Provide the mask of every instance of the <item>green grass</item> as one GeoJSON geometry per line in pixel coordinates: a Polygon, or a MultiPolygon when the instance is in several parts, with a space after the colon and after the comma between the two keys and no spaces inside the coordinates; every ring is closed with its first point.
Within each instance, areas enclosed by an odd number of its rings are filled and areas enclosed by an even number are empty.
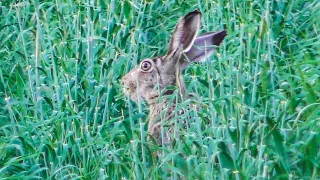
{"type": "Polygon", "coordinates": [[[175,179],[319,179],[320,171],[320,1],[304,0],[252,1],[248,0],[176,1],[81,1],[62,0],[48,1],[15,1],[5,0],[0,3],[0,179],[164,179],[168,177],[175,179]],[[165,54],[172,30],[179,18],[196,8],[202,12],[202,32],[228,30],[228,35],[218,52],[204,63],[191,65],[183,74],[189,91],[196,94],[198,98],[193,102],[202,107],[197,111],[190,112],[197,120],[181,140],[172,146],[163,148],[164,155],[155,160],[151,154],[160,148],[146,140],[146,132],[148,108],[145,104],[136,105],[123,95],[119,79],[144,58],[165,54]]]}

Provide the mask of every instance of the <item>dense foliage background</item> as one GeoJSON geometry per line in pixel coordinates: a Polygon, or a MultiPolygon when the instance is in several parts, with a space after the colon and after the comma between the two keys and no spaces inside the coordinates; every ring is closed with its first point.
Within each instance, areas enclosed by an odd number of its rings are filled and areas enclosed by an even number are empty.
{"type": "Polygon", "coordinates": [[[105,0],[93,1],[86,0],[16,1],[5,0],[0,3],[0,179],[78,179],[156,179],[169,177],[175,179],[247,179],[260,178],[281,179],[319,179],[320,171],[320,2],[309,0],[236,0],[186,1],[182,0],[130,1],[105,0]],[[145,104],[136,105],[123,95],[119,79],[144,58],[165,54],[172,30],[179,18],[196,8],[202,12],[202,32],[228,30],[228,35],[218,52],[204,63],[191,65],[184,73],[189,92],[195,93],[199,98],[194,102],[202,107],[194,115],[199,117],[192,130],[184,132],[185,137],[173,145],[162,149],[164,154],[157,159],[152,158],[152,153],[160,149],[153,143],[146,140],[146,131],[148,108],[145,104]]]}

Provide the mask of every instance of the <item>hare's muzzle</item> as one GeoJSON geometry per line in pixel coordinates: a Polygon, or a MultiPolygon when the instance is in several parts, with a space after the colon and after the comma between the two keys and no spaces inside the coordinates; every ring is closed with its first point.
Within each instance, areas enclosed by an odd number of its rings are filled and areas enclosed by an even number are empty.
{"type": "Polygon", "coordinates": [[[123,89],[125,94],[128,95],[129,95],[133,92],[135,91],[136,87],[134,83],[132,82],[132,78],[130,74],[128,74],[124,76],[122,80],[123,89]]]}

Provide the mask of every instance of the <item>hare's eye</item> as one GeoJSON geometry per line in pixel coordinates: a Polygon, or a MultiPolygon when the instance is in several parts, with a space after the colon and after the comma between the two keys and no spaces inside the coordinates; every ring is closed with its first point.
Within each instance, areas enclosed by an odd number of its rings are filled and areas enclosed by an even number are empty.
{"type": "Polygon", "coordinates": [[[142,71],[147,72],[149,72],[150,71],[152,67],[152,63],[150,61],[146,60],[141,63],[141,67],[140,67],[142,71]]]}

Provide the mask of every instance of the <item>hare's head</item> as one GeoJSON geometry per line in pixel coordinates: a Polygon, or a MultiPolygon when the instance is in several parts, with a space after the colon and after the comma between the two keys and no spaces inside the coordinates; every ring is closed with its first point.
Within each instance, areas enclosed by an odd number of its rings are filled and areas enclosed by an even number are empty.
{"type": "Polygon", "coordinates": [[[197,9],[183,17],[177,24],[170,41],[167,54],[161,57],[151,58],[144,59],[140,64],[123,77],[122,83],[125,87],[124,91],[128,95],[135,101],[137,101],[139,96],[143,99],[150,103],[159,96],[159,90],[165,89],[169,86],[175,85],[180,81],[180,88],[185,89],[184,84],[180,76],[180,72],[186,68],[191,62],[196,62],[203,61],[214,52],[215,48],[220,44],[226,35],[226,31],[214,32],[206,33],[198,37],[197,36],[201,22],[201,14],[197,9]]]}

